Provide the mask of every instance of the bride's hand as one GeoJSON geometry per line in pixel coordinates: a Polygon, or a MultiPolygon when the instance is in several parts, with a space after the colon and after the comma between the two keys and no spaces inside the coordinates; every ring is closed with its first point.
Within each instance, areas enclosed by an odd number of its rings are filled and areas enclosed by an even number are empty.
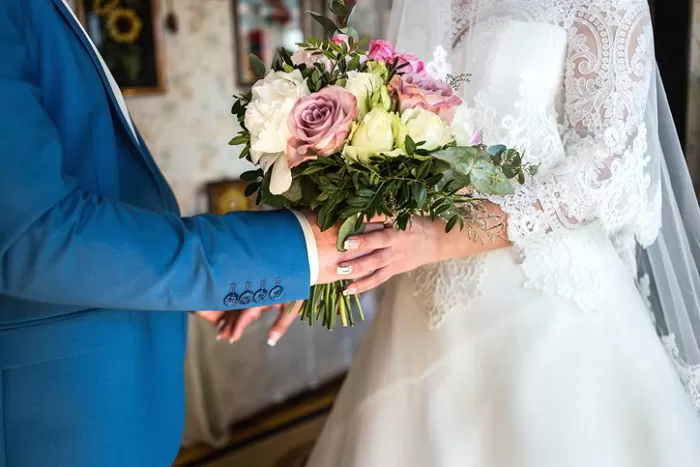
{"type": "Polygon", "coordinates": [[[435,262],[440,261],[440,229],[444,230],[444,224],[440,222],[433,222],[426,218],[419,217],[413,219],[409,228],[405,231],[397,231],[390,227],[381,230],[350,238],[347,244],[352,247],[365,249],[370,247],[379,251],[372,256],[362,257],[345,262],[341,266],[355,275],[359,274],[365,276],[353,282],[346,288],[346,295],[358,294],[374,288],[383,283],[395,275],[410,271],[424,265],[435,262]]]}
{"type": "Polygon", "coordinates": [[[483,241],[475,240],[468,230],[460,231],[457,227],[446,234],[444,222],[433,222],[426,218],[414,218],[411,227],[405,231],[397,231],[389,228],[349,238],[348,245],[366,250],[377,250],[374,255],[345,261],[341,266],[355,277],[359,275],[364,278],[353,281],[346,289],[346,295],[358,294],[376,287],[395,275],[410,271],[421,266],[453,258],[469,256],[500,248],[511,246],[505,228],[507,220],[505,214],[498,205],[484,200],[483,205],[487,226],[490,230],[491,237],[483,241]]]}

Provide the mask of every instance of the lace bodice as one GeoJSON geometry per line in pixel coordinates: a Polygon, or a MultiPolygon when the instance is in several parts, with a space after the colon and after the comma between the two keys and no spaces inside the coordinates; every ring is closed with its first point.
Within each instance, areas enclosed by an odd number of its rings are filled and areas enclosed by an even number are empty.
{"type": "MultiPolygon", "coordinates": [[[[598,310],[605,286],[604,261],[597,258],[605,247],[613,245],[628,265],[632,277],[636,271],[634,250],[637,243],[646,246],[654,242],[660,223],[660,191],[649,162],[649,118],[647,104],[654,71],[653,40],[649,10],[645,0],[445,0],[436,2],[434,12],[415,7],[415,1],[405,0],[394,20],[397,48],[436,58],[427,68],[434,74],[471,74],[471,79],[460,91],[469,107],[468,125],[483,132],[485,143],[513,146],[521,149],[527,162],[541,164],[539,174],[508,196],[494,199],[508,215],[508,236],[521,251],[527,286],[572,298],[584,311],[598,310]],[[582,227],[602,235],[570,235],[582,227]],[[430,28],[431,23],[452,25],[447,28],[430,28]]],[[[440,271],[453,265],[435,265],[415,273],[424,289],[444,275],[440,271]]],[[[449,306],[431,296],[430,321],[437,326],[449,306]]],[[[481,258],[462,260],[470,278],[481,258]]],[[[471,293],[477,289],[475,277],[471,293]]]]}

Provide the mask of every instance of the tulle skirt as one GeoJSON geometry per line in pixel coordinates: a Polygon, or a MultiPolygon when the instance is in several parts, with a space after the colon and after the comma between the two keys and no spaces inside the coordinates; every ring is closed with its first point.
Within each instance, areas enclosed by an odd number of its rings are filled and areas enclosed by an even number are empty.
{"type": "Polygon", "coordinates": [[[476,279],[469,260],[464,260],[464,277],[455,277],[451,288],[457,289],[463,281],[478,282],[478,292],[469,296],[453,291],[463,301],[449,311],[439,328],[431,329],[424,302],[415,293],[425,285],[417,274],[404,275],[388,285],[381,305],[327,424],[308,462],[308,467],[699,467],[700,463],[700,421],[656,332],[642,299],[621,263],[611,259],[616,292],[601,309],[588,314],[564,297],[525,287],[525,280],[517,251],[508,249],[481,255],[476,279]]]}

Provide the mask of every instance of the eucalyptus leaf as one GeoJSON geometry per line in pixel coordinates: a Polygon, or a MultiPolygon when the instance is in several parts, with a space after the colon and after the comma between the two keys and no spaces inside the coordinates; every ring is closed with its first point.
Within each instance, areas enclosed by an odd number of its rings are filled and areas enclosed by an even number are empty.
{"type": "Polygon", "coordinates": [[[432,156],[437,159],[447,162],[456,172],[466,176],[471,172],[474,165],[478,160],[478,149],[470,147],[450,147],[432,153],[432,156]]]}
{"type": "Polygon", "coordinates": [[[470,175],[471,184],[479,193],[494,195],[503,195],[512,194],[514,190],[511,184],[502,173],[499,168],[487,161],[481,160],[477,160],[474,164],[471,170],[470,175]]]}
{"type": "Polygon", "coordinates": [[[494,145],[489,147],[488,147],[486,151],[491,155],[494,156],[499,156],[507,150],[507,147],[504,145],[494,145]]]}

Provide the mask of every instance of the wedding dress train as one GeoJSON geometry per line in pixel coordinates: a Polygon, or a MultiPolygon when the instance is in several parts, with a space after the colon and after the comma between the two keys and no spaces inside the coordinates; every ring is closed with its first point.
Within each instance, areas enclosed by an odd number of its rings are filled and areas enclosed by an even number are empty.
{"type": "Polygon", "coordinates": [[[429,44],[437,32],[420,26],[427,23],[424,16],[445,14],[438,6],[450,3],[452,41],[436,51],[437,60],[428,67],[434,75],[449,67],[473,74],[462,93],[470,108],[472,127],[483,130],[485,142],[520,147],[529,162],[542,164],[540,174],[510,196],[495,200],[507,212],[512,248],[428,266],[394,279],[384,290],[384,298],[326,426],[308,462],[308,467],[691,467],[700,466],[700,418],[656,332],[649,308],[636,280],[635,248],[653,243],[659,227],[660,190],[648,172],[655,135],[646,118],[650,94],[655,103],[653,43],[646,0],[457,0],[437,2],[434,9],[417,8],[417,0],[395,1],[394,19],[399,22],[398,49],[425,54],[420,44],[429,44]],[[484,7],[475,15],[474,4],[484,7]]]}

